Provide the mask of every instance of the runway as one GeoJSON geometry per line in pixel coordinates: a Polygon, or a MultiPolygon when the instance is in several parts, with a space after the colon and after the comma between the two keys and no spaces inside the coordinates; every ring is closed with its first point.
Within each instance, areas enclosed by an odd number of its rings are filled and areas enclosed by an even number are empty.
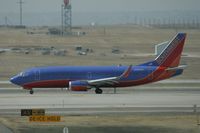
{"type": "Polygon", "coordinates": [[[75,114],[94,114],[117,113],[123,113],[146,112],[193,112],[194,108],[192,107],[195,105],[200,108],[200,89],[197,87],[190,90],[190,88],[185,89],[181,90],[164,89],[163,90],[161,86],[160,89],[150,88],[136,89],[125,91],[119,91],[118,94],[113,94],[112,91],[107,91],[107,94],[97,95],[93,91],[85,92],[81,93],[69,92],[65,90],[57,89],[49,89],[51,90],[43,89],[37,89],[34,94],[35,95],[30,95],[28,91],[17,88],[0,88],[0,114],[6,115],[15,114],[20,114],[20,109],[29,108],[45,108],[49,114],[68,114],[66,115],[75,114]]]}

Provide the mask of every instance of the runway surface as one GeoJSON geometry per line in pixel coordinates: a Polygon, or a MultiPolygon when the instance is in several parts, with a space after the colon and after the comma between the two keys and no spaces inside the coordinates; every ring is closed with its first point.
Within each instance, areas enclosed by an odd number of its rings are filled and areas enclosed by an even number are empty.
{"type": "Polygon", "coordinates": [[[4,125],[0,123],[0,129],[1,133],[13,133],[11,129],[10,129],[4,125]]]}
{"type": "Polygon", "coordinates": [[[193,112],[194,108],[192,107],[195,105],[200,108],[200,88],[196,87],[192,89],[188,88],[175,90],[171,89],[164,89],[161,87],[158,89],[152,88],[135,89],[122,92],[123,88],[118,91],[118,94],[115,94],[111,91],[105,91],[106,94],[98,95],[92,91],[80,93],[70,92],[65,90],[57,89],[36,89],[34,95],[30,95],[28,91],[17,88],[0,88],[0,114],[20,114],[20,109],[28,108],[45,108],[49,114],[91,114],[114,113],[122,113],[145,112],[193,112]]]}

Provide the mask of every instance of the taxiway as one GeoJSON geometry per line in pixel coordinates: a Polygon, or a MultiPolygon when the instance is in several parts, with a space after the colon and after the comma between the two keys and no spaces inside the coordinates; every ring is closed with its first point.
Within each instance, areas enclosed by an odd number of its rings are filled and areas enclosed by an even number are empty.
{"type": "Polygon", "coordinates": [[[196,88],[194,89],[186,88],[182,90],[164,89],[161,88],[157,90],[153,88],[145,89],[136,89],[125,91],[121,91],[124,93],[119,93],[115,94],[111,93],[111,91],[105,94],[99,95],[96,94],[92,91],[81,93],[68,92],[67,90],[54,89],[49,90],[45,89],[37,89],[34,94],[35,95],[30,95],[27,90],[22,90],[19,88],[0,88],[0,114],[20,114],[20,109],[29,108],[45,108],[50,114],[54,113],[61,114],[83,114],[120,113],[145,112],[192,112],[194,105],[200,106],[200,89],[196,88]]]}

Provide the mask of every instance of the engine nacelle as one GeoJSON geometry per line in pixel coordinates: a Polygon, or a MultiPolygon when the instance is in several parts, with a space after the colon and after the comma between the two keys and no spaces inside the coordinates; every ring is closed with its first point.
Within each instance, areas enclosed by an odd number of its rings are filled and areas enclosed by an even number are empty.
{"type": "Polygon", "coordinates": [[[72,81],[70,82],[69,83],[69,89],[72,91],[88,91],[86,90],[90,89],[90,87],[86,81],[72,81]]]}

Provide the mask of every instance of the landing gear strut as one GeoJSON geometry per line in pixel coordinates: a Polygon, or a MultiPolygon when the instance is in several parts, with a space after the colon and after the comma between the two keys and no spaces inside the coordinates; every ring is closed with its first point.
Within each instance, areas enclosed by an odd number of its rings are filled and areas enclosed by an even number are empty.
{"type": "Polygon", "coordinates": [[[31,95],[35,92],[31,89],[30,92],[31,95]]]}
{"type": "Polygon", "coordinates": [[[103,92],[103,90],[98,88],[96,88],[95,93],[98,94],[102,94],[103,92]]]}

